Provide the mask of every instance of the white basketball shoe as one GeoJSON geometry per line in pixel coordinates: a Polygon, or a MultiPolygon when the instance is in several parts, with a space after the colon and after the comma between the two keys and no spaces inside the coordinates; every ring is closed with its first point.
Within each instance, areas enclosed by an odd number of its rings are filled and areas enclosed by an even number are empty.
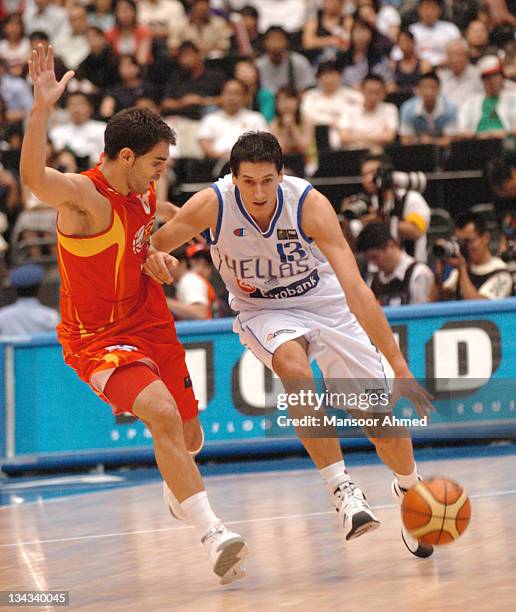
{"type": "Polygon", "coordinates": [[[165,482],[163,482],[163,497],[166,504],[172,517],[177,520],[184,521],[188,520],[179,502],[165,482]]]}
{"type": "Polygon", "coordinates": [[[341,484],[334,490],[333,497],[333,502],[344,530],[346,540],[351,540],[379,527],[381,522],[376,518],[368,504],[362,491],[352,481],[348,481],[341,484]]]}
{"type": "Polygon", "coordinates": [[[225,527],[219,520],[203,537],[201,541],[209,555],[213,566],[213,570],[216,575],[220,577],[222,585],[228,584],[245,577],[246,571],[242,562],[248,556],[249,552],[247,545],[243,537],[225,527]]]}
{"type": "MultiPolygon", "coordinates": [[[[420,542],[409,533],[402,523],[401,530],[401,537],[407,549],[414,555],[420,558],[426,558],[432,555],[434,551],[434,549],[432,545],[420,542]]],[[[394,500],[400,507],[407,492],[407,489],[401,487],[395,477],[391,486],[394,500]]],[[[418,480],[422,480],[421,476],[418,476],[418,480]]]]}

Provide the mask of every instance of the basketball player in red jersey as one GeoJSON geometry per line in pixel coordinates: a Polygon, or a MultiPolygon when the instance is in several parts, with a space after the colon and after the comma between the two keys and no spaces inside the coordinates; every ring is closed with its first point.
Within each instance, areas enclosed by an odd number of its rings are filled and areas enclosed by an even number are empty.
{"type": "Polygon", "coordinates": [[[228,530],[212,511],[201,477],[192,457],[202,446],[202,431],[198,418],[198,408],[185,362],[185,353],[177,338],[173,320],[167,308],[164,293],[159,284],[141,272],[147,256],[156,208],[155,184],[166,167],[169,145],[175,142],[174,134],[158,115],[144,109],[127,109],[114,116],[106,126],[104,155],[99,165],[81,175],[62,173],[45,166],[46,131],[49,114],[74,73],[69,71],[59,83],[55,78],[52,46],[46,52],[40,47],[29,62],[30,75],[34,85],[34,106],[24,137],[20,167],[22,180],[40,199],[57,209],[58,254],[61,277],[61,318],[58,333],[65,360],[100,397],[111,405],[114,413],[130,412],[142,420],[152,433],[157,463],[166,484],[165,497],[173,516],[192,522],[210,556],[214,570],[224,585],[246,575],[241,560],[247,555],[247,547],[242,537],[228,530]]]}

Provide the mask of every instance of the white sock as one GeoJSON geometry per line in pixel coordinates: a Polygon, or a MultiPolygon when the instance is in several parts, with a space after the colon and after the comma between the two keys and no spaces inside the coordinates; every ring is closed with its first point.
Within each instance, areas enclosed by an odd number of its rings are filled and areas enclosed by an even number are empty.
{"type": "Polygon", "coordinates": [[[349,475],[346,470],[344,460],[342,460],[318,470],[324,480],[331,494],[333,494],[336,488],[341,484],[350,480],[349,475]]]}
{"type": "Polygon", "coordinates": [[[413,471],[409,474],[404,475],[396,473],[394,474],[400,486],[404,489],[408,489],[414,485],[418,483],[418,476],[417,467],[414,462],[414,467],[413,471]]]}
{"type": "Polygon", "coordinates": [[[211,529],[218,519],[211,508],[206,491],[202,491],[182,501],[180,505],[188,519],[194,526],[198,532],[201,538],[211,529]]]}

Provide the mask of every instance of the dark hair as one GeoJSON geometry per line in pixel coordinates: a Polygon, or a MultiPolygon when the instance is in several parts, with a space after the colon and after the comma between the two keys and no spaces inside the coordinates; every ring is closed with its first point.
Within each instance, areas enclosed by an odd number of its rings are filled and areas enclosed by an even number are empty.
{"type": "Polygon", "coordinates": [[[318,77],[325,73],[332,72],[336,72],[341,73],[341,69],[336,61],[325,61],[320,63],[317,69],[316,76],[318,77]]]}
{"type": "Polygon", "coordinates": [[[440,79],[436,72],[432,70],[424,73],[419,76],[418,81],[418,85],[422,81],[427,79],[434,80],[439,86],[440,84],[440,79]]]}
{"type": "Polygon", "coordinates": [[[99,27],[94,25],[90,25],[87,30],[88,31],[93,31],[98,34],[105,38],[105,31],[103,30],[99,27]]]}
{"type": "Polygon", "coordinates": [[[368,81],[371,81],[379,83],[385,88],[386,87],[384,79],[379,75],[371,73],[368,73],[364,78],[362,81],[361,85],[362,85],[368,81]]]}
{"type": "Polygon", "coordinates": [[[21,37],[22,39],[25,35],[25,26],[22,18],[20,14],[18,13],[10,13],[12,14],[7,15],[3,21],[2,24],[2,31],[5,37],[5,26],[12,21],[17,21],[21,27],[21,37]]]}
{"type": "Polygon", "coordinates": [[[289,36],[286,30],[281,26],[275,25],[271,25],[266,31],[264,35],[264,39],[265,39],[270,35],[275,33],[283,35],[286,39],[288,42],[289,40],[289,36]]]}
{"type": "Polygon", "coordinates": [[[146,108],[134,108],[125,109],[113,115],[107,124],[104,137],[105,141],[105,153],[109,159],[115,159],[120,151],[127,147],[133,151],[137,157],[144,155],[160,142],[165,141],[171,144],[175,144],[176,138],[174,131],[167,125],[159,115],[146,108]]]}
{"type": "Polygon", "coordinates": [[[414,42],[415,42],[415,38],[412,32],[407,28],[401,28],[398,34],[398,39],[400,35],[404,35],[408,37],[414,42]]]}
{"type": "Polygon", "coordinates": [[[455,229],[464,229],[468,224],[472,223],[475,227],[475,231],[481,236],[487,231],[487,227],[486,222],[483,216],[479,214],[468,212],[470,213],[465,213],[458,216],[455,222],[455,229]]]}
{"type": "Polygon", "coordinates": [[[241,80],[235,77],[232,77],[223,83],[221,92],[223,92],[226,87],[229,83],[236,82],[241,88],[244,95],[248,95],[249,89],[246,83],[245,83],[241,80]]]}
{"type": "Polygon", "coordinates": [[[357,250],[360,252],[364,252],[370,249],[385,249],[389,242],[393,240],[388,227],[384,222],[375,222],[374,223],[370,223],[365,226],[360,233],[357,239],[357,250]]]}
{"type": "Polygon", "coordinates": [[[281,95],[287,98],[296,99],[298,106],[295,115],[295,121],[296,125],[300,125],[302,120],[301,117],[301,97],[300,93],[296,90],[288,87],[284,87],[279,89],[275,97],[276,101],[276,106],[279,123],[281,125],[283,125],[283,118],[280,114],[278,107],[278,100],[281,95]]]}
{"type": "Polygon", "coordinates": [[[260,18],[259,17],[259,14],[257,10],[254,6],[249,5],[245,5],[240,11],[241,16],[250,16],[256,19],[260,18]]]}
{"type": "Polygon", "coordinates": [[[284,163],[282,150],[276,137],[268,132],[258,131],[250,131],[241,135],[231,150],[230,159],[230,168],[234,175],[237,177],[241,162],[249,162],[253,163],[266,162],[274,163],[278,173],[282,171],[284,163]]]}
{"type": "Polygon", "coordinates": [[[115,27],[120,27],[120,25],[116,12],[120,4],[125,3],[131,6],[132,9],[134,13],[133,27],[137,25],[137,6],[135,1],[133,0],[116,0],[116,3],[114,8],[115,20],[115,27]]]}
{"type": "Polygon", "coordinates": [[[369,162],[378,162],[383,165],[392,165],[392,161],[387,155],[383,154],[366,154],[361,160],[360,166],[361,170],[365,164],[369,162]]]}
{"type": "Polygon", "coordinates": [[[29,41],[32,42],[35,40],[43,40],[48,42],[49,41],[49,37],[46,32],[37,30],[32,32],[29,36],[29,41]]]}
{"type": "Polygon", "coordinates": [[[29,286],[21,287],[15,287],[14,289],[17,297],[24,298],[36,297],[38,295],[41,284],[37,283],[39,284],[29,286]]]}
{"type": "Polygon", "coordinates": [[[87,101],[89,105],[93,108],[94,107],[94,103],[91,97],[87,94],[82,91],[78,90],[79,91],[75,91],[67,93],[66,98],[66,102],[68,102],[71,98],[76,97],[81,97],[87,101]]]}
{"type": "Polygon", "coordinates": [[[496,189],[500,187],[505,183],[512,178],[512,166],[508,161],[503,158],[495,158],[488,163],[487,170],[487,175],[491,188],[496,189]]]}
{"type": "Polygon", "coordinates": [[[188,50],[192,50],[198,53],[201,52],[199,48],[196,44],[191,41],[185,41],[179,46],[177,54],[180,55],[183,51],[188,50]]]}

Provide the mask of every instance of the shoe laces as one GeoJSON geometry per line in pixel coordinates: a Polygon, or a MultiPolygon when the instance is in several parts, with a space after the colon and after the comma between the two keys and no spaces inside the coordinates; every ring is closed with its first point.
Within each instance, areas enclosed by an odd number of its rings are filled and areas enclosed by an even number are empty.
{"type": "Polygon", "coordinates": [[[205,534],[200,541],[204,544],[208,543],[211,544],[216,537],[223,534],[227,531],[227,528],[223,525],[221,521],[217,521],[205,534]]]}
{"type": "Polygon", "coordinates": [[[344,505],[346,509],[348,509],[353,513],[364,509],[368,509],[363,492],[353,483],[353,482],[350,481],[342,483],[335,489],[334,494],[338,501],[337,511],[341,510],[344,505]]]}

